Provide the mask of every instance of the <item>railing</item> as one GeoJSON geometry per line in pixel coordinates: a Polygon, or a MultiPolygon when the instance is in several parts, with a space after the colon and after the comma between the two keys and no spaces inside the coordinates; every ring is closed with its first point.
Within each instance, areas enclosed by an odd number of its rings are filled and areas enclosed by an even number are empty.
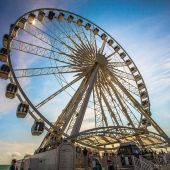
{"type": "Polygon", "coordinates": [[[141,156],[140,157],[139,156],[140,160],[150,165],[151,165],[152,168],[156,168],[159,169],[159,165],[156,163],[154,163],[148,160],[141,156]]]}
{"type": "Polygon", "coordinates": [[[144,161],[133,156],[132,155],[133,167],[134,165],[134,170],[153,170],[153,169],[152,165],[147,163],[144,161]]]}

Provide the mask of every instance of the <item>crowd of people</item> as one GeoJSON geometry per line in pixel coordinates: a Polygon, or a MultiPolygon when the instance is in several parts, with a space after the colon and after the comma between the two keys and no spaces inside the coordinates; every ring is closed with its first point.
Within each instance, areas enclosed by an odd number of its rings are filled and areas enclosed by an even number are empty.
{"type": "MultiPolygon", "coordinates": [[[[83,168],[86,170],[92,169],[93,170],[102,170],[103,167],[106,170],[116,170],[118,166],[119,163],[126,165],[125,164],[125,159],[120,159],[120,163],[119,161],[118,163],[118,155],[115,153],[111,152],[107,153],[108,152],[103,152],[102,154],[97,151],[88,149],[86,147],[84,148],[77,146],[76,149],[76,167],[79,168],[83,168]]],[[[143,158],[155,164],[160,165],[168,165],[170,162],[170,153],[162,151],[158,152],[155,151],[150,149],[141,149],[139,154],[137,155],[132,155],[139,159],[143,158]]],[[[10,169],[11,170],[23,170],[22,166],[18,169],[16,164],[16,160],[14,159],[13,158],[12,163],[10,169]]],[[[126,157],[126,155],[123,155],[123,157],[126,157]]]]}
{"type": "MultiPolygon", "coordinates": [[[[85,169],[99,170],[102,170],[102,167],[106,169],[104,170],[113,170],[117,169],[119,163],[124,164],[124,159],[120,160],[120,162],[118,162],[118,157],[116,153],[106,153],[106,152],[100,155],[98,152],[92,152],[92,151],[85,148],[84,149],[78,148],[77,151],[78,151],[76,155],[77,159],[77,167],[83,166],[85,169]]],[[[155,151],[150,149],[142,149],[139,155],[132,155],[139,159],[143,158],[145,158],[141,160],[147,160],[156,165],[168,165],[170,162],[170,153],[162,151],[158,152],[155,151]]],[[[126,156],[124,155],[123,155],[124,157],[126,156]]],[[[132,165],[132,162],[131,163],[132,165]]]]}

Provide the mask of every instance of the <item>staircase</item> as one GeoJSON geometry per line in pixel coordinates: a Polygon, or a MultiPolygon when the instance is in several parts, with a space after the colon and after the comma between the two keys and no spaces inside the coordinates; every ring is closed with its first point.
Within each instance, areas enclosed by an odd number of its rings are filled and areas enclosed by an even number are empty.
{"type": "Polygon", "coordinates": [[[153,169],[157,168],[154,163],[151,162],[143,158],[140,158],[140,159],[133,156],[129,156],[125,158],[130,160],[128,161],[131,162],[131,163],[127,165],[128,164],[123,164],[122,166],[121,158],[119,157],[117,157],[116,161],[117,165],[116,169],[119,170],[155,170],[153,169]]]}
{"type": "Polygon", "coordinates": [[[146,159],[141,156],[140,155],[140,160],[143,161],[148,164],[152,166],[153,169],[158,169],[159,170],[160,169],[158,164],[156,163],[154,163],[146,159]]]}
{"type": "Polygon", "coordinates": [[[134,169],[135,170],[154,170],[154,168],[152,164],[150,164],[150,161],[147,162],[141,159],[135,158],[137,157],[132,156],[133,163],[134,169]]]}

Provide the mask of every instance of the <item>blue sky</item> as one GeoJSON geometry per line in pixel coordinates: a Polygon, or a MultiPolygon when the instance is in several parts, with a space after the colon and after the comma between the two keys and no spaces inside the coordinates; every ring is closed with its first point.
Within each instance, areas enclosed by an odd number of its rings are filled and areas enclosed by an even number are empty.
{"type": "MultiPolygon", "coordinates": [[[[140,1],[134,0],[129,1],[125,0],[64,0],[36,0],[38,1],[30,0],[0,0],[0,9],[1,13],[0,18],[0,23],[1,27],[0,36],[2,39],[3,34],[7,33],[10,25],[12,23],[20,16],[30,10],[43,7],[50,7],[68,10],[78,14],[96,23],[109,33],[124,47],[136,64],[144,79],[149,92],[151,103],[151,109],[153,117],[170,137],[170,126],[169,122],[170,118],[170,70],[170,17],[170,13],[169,9],[170,5],[170,1],[154,0],[144,0],[140,1]]],[[[12,156],[16,155],[18,158],[24,156],[25,153],[32,153],[39,144],[43,137],[32,137],[30,133],[31,123],[29,118],[23,120],[17,119],[15,115],[16,109],[18,103],[17,99],[9,100],[4,97],[4,92],[6,85],[9,82],[0,80],[0,158],[0,164],[7,163],[9,162],[12,156]]],[[[0,46],[2,46],[1,41],[0,46]]]]}

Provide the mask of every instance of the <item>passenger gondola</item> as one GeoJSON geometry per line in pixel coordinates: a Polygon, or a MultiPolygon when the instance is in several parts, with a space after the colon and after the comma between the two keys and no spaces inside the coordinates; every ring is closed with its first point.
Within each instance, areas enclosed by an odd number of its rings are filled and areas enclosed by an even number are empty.
{"type": "Polygon", "coordinates": [[[96,27],[93,31],[94,35],[97,35],[99,31],[98,27],[97,29],[96,27]]]}
{"type": "Polygon", "coordinates": [[[20,103],[17,108],[17,110],[16,114],[18,118],[25,118],[29,110],[29,105],[25,103],[20,103]]]}
{"type": "Polygon", "coordinates": [[[6,33],[3,37],[3,47],[7,49],[8,45],[8,41],[10,41],[9,43],[9,47],[11,47],[11,40],[10,36],[7,34],[6,33]]]}
{"type": "Polygon", "coordinates": [[[118,45],[114,47],[115,52],[117,52],[121,49],[120,48],[118,45]]]}
{"type": "Polygon", "coordinates": [[[81,26],[83,22],[83,20],[79,19],[78,19],[76,24],[79,26],[81,26]]]}
{"type": "Polygon", "coordinates": [[[11,30],[11,37],[13,38],[17,36],[18,34],[19,26],[15,25],[14,27],[14,24],[11,24],[10,28],[11,30]]]}
{"type": "Polygon", "coordinates": [[[5,62],[7,62],[8,58],[8,53],[6,48],[1,48],[0,51],[0,61],[5,62]]]}
{"type": "Polygon", "coordinates": [[[41,22],[44,21],[45,17],[45,12],[41,11],[39,11],[37,19],[41,22]]]}
{"type": "Polygon", "coordinates": [[[12,83],[9,83],[6,88],[6,91],[5,96],[10,99],[16,98],[15,97],[17,93],[18,88],[16,84],[12,83]]]}
{"type": "Polygon", "coordinates": [[[91,25],[92,24],[88,23],[85,25],[85,29],[88,30],[90,29],[91,25]]]}
{"type": "Polygon", "coordinates": [[[110,45],[111,47],[113,43],[114,43],[112,39],[108,40],[109,47],[110,45]]]}
{"type": "Polygon", "coordinates": [[[106,34],[102,34],[101,37],[102,40],[106,40],[107,38],[106,34]]]}
{"type": "Polygon", "coordinates": [[[48,18],[49,20],[53,20],[53,19],[55,15],[56,14],[52,11],[49,11],[48,18]]]}
{"type": "Polygon", "coordinates": [[[0,78],[5,79],[5,80],[9,78],[10,70],[10,69],[9,65],[5,64],[3,64],[2,66],[1,64],[0,71],[0,78]]]}
{"type": "Polygon", "coordinates": [[[69,15],[67,19],[67,22],[70,23],[73,21],[74,17],[71,15],[69,15]]]}
{"type": "Polygon", "coordinates": [[[60,22],[64,20],[64,13],[60,13],[58,16],[58,19],[60,22]]]}
{"type": "Polygon", "coordinates": [[[33,125],[31,131],[31,132],[33,136],[38,136],[42,134],[44,130],[45,126],[44,121],[40,120],[36,120],[33,125]]]}
{"type": "Polygon", "coordinates": [[[25,29],[27,22],[26,18],[22,18],[18,21],[17,26],[18,26],[22,29],[25,29]]]}
{"type": "Polygon", "coordinates": [[[35,14],[31,13],[30,13],[28,17],[28,22],[31,24],[33,24],[35,20],[36,16],[35,14]]]}

